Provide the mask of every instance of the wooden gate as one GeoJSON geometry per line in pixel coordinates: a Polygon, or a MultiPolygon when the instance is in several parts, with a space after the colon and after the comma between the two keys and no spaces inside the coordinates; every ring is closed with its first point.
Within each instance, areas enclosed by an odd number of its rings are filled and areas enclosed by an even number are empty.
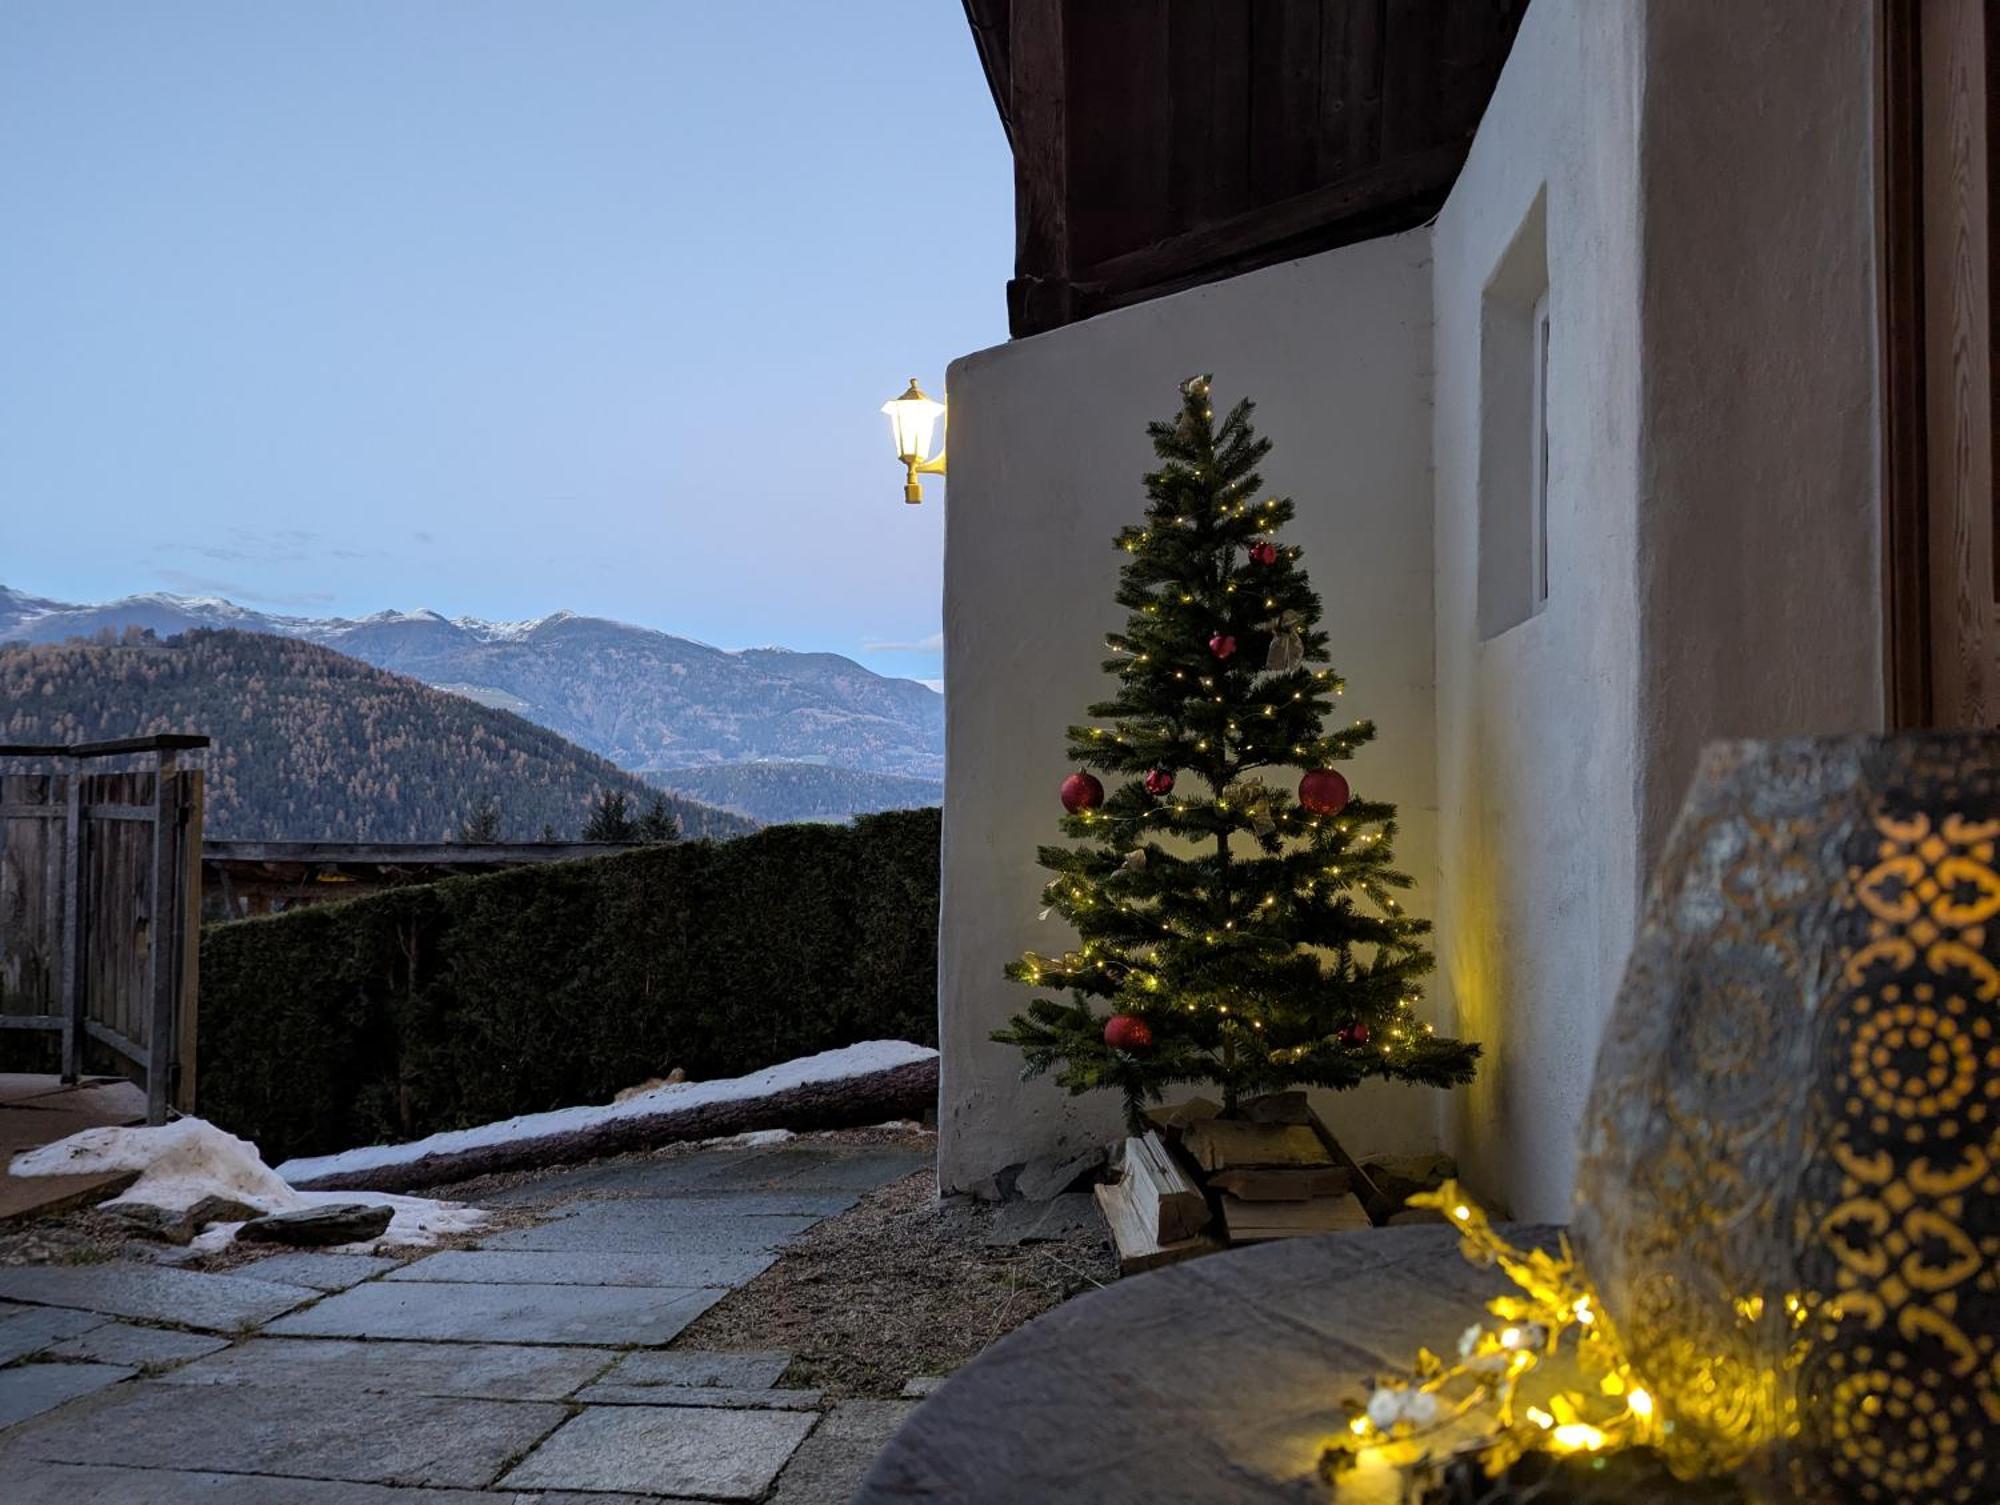
{"type": "Polygon", "coordinates": [[[165,1122],[170,1109],[193,1110],[205,736],[169,735],[63,746],[0,746],[0,1028],[51,1032],[60,1037],[60,1073],[73,1081],[100,1060],[145,1086],[149,1123],[165,1122]]]}

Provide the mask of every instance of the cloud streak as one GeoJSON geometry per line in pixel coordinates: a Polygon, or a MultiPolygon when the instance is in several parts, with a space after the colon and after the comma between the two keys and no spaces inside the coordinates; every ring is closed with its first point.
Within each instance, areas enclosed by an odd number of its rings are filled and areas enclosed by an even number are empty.
{"type": "Polygon", "coordinates": [[[871,641],[863,643],[863,651],[873,653],[940,653],[944,645],[943,632],[939,631],[922,640],[911,642],[871,641]]]}
{"type": "Polygon", "coordinates": [[[157,569],[158,578],[174,590],[198,594],[223,596],[235,602],[272,606],[304,607],[327,605],[335,599],[330,592],[267,593],[246,584],[169,568],[157,569]]]}

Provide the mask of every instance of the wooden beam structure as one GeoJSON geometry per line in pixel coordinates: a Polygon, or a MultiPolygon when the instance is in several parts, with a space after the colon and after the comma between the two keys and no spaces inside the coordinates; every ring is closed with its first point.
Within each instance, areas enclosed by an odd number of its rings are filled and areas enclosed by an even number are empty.
{"type": "Polygon", "coordinates": [[[1016,270],[1008,290],[1011,331],[1022,337],[1170,292],[1423,223],[1437,212],[1456,177],[1517,30],[1527,0],[1021,0],[963,0],[972,36],[1016,160],[1016,270]]]}

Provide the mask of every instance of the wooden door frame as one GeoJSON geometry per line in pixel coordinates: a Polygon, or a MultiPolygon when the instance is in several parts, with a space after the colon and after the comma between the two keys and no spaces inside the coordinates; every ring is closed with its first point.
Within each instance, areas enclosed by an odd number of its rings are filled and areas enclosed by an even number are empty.
{"type": "Polygon", "coordinates": [[[1925,328],[1921,16],[1922,0],[1883,0],[1878,27],[1880,129],[1878,152],[1881,266],[1882,458],[1884,678],[1886,723],[1891,731],[1934,725],[1929,555],[1928,440],[1925,328]]]}

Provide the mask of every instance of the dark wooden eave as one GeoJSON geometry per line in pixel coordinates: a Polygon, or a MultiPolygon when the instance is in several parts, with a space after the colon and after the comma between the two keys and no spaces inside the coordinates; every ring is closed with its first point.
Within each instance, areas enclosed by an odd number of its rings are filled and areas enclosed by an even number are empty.
{"type": "Polygon", "coordinates": [[[1424,223],[1443,205],[1515,36],[1524,0],[965,0],[964,10],[1015,161],[1016,267],[1008,292],[1012,333],[1031,334],[1188,287],[1424,223]]]}

